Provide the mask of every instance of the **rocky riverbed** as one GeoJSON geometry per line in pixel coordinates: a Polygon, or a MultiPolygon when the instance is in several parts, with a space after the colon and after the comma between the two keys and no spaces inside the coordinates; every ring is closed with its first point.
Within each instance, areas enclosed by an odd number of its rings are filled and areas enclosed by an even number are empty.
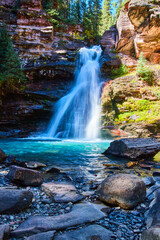
{"type": "Polygon", "coordinates": [[[160,187],[160,167],[159,163],[153,162],[147,162],[139,163],[143,166],[137,170],[137,166],[130,162],[122,166],[114,165],[106,165],[105,181],[102,184],[98,179],[94,181],[86,178],[79,178],[64,172],[59,168],[48,166],[44,164],[36,162],[21,162],[10,156],[7,156],[2,152],[0,171],[0,226],[1,232],[0,239],[5,239],[5,235],[9,239],[26,239],[30,240],[35,239],[88,239],[100,240],[115,239],[119,240],[136,239],[140,239],[142,233],[142,240],[155,239],[157,231],[153,233],[154,228],[152,226],[158,225],[158,205],[159,201],[158,194],[160,187]],[[110,202],[104,198],[106,190],[111,191],[106,196],[114,194],[115,202],[110,202]],[[122,205],[119,202],[124,200],[130,202],[134,200],[135,206],[122,205]],[[106,183],[113,187],[112,189],[106,188],[106,183]],[[135,180],[135,188],[130,186],[135,180]],[[124,188],[129,194],[127,199],[124,188]],[[153,214],[156,208],[157,215],[153,214]],[[149,234],[154,236],[148,239],[149,234]],[[131,195],[131,188],[133,193],[133,198],[131,195]],[[138,201],[136,203],[137,197],[139,195],[138,201]],[[121,181],[122,184],[116,185],[121,181]]]}

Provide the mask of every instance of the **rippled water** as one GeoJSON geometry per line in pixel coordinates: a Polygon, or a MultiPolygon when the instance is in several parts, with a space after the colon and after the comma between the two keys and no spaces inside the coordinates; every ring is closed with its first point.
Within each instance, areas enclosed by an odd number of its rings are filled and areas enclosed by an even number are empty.
{"type": "Polygon", "coordinates": [[[136,173],[136,174],[144,176],[146,175],[150,175],[154,169],[150,170],[143,169],[137,165],[131,169],[126,169],[125,165],[128,161],[123,159],[115,158],[109,158],[105,157],[102,153],[109,147],[111,141],[99,141],[93,142],[81,141],[59,141],[41,140],[19,139],[5,139],[0,141],[0,148],[4,150],[8,155],[13,155],[19,160],[28,162],[29,161],[36,161],[44,163],[48,166],[52,166],[60,168],[73,177],[83,177],[94,180],[100,181],[105,178],[108,174],[116,172],[136,173]],[[107,166],[112,165],[119,165],[120,167],[118,170],[107,166]]]}
{"type": "Polygon", "coordinates": [[[73,172],[77,175],[87,175],[90,179],[94,174],[94,170],[102,173],[103,167],[104,169],[103,163],[110,160],[108,159],[106,160],[104,155],[101,154],[109,147],[110,141],[85,142],[73,141],[61,141],[31,140],[25,139],[27,140],[21,139],[9,139],[5,140],[0,140],[0,148],[4,150],[7,154],[16,156],[17,159],[23,161],[38,161],[44,163],[51,166],[59,167],[63,169],[67,172],[73,172]]]}

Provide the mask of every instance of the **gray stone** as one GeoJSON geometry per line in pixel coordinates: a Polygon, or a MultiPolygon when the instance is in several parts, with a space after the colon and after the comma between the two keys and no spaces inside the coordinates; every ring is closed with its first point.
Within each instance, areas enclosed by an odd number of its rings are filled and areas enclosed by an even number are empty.
{"type": "Polygon", "coordinates": [[[153,200],[154,196],[154,194],[159,188],[160,190],[160,184],[157,184],[152,186],[147,190],[146,198],[147,197],[150,201],[153,200]]]}
{"type": "Polygon", "coordinates": [[[144,182],[146,186],[151,186],[155,184],[155,179],[154,181],[153,177],[149,177],[151,176],[143,178],[142,179],[144,182]]]}
{"type": "Polygon", "coordinates": [[[25,167],[32,169],[40,169],[46,167],[46,165],[42,163],[38,162],[26,162],[25,165],[25,167]]]}
{"type": "Polygon", "coordinates": [[[112,235],[113,235],[112,232],[106,229],[105,228],[98,225],[93,225],[77,230],[71,232],[67,232],[63,234],[59,234],[59,235],[55,237],[55,240],[72,240],[70,239],[79,240],[110,240],[112,235]]]}
{"type": "Polygon", "coordinates": [[[141,240],[160,240],[160,228],[158,227],[151,227],[153,228],[148,228],[150,229],[146,230],[142,233],[141,240]]]}
{"type": "Polygon", "coordinates": [[[55,232],[56,231],[49,231],[47,232],[41,233],[33,235],[25,239],[26,240],[52,240],[54,236],[55,232]]]}
{"type": "Polygon", "coordinates": [[[160,204],[160,189],[159,189],[154,192],[155,197],[151,203],[149,207],[149,210],[146,212],[145,217],[147,228],[150,228],[152,226],[156,226],[157,224],[160,225],[160,206],[159,208],[160,204]]]}
{"type": "Polygon", "coordinates": [[[150,138],[145,138],[147,139],[141,138],[123,138],[125,139],[116,140],[112,142],[111,141],[110,147],[103,153],[107,156],[110,155],[114,155],[120,157],[131,159],[133,160],[134,159],[151,158],[155,156],[160,150],[160,144],[157,140],[150,138]]]}
{"type": "Polygon", "coordinates": [[[8,172],[7,178],[11,180],[13,182],[17,184],[23,185],[26,186],[38,186],[42,184],[42,178],[41,174],[37,171],[29,169],[16,166],[11,166],[10,169],[9,174],[8,172]]]}
{"type": "Polygon", "coordinates": [[[95,204],[88,203],[86,204],[78,204],[74,205],[72,211],[69,213],[56,216],[33,216],[29,218],[24,222],[13,232],[12,233],[12,237],[20,237],[28,235],[32,235],[37,233],[55,230],[65,229],[65,228],[74,226],[90,222],[93,222],[103,218],[106,216],[101,210],[102,206],[95,204]]]}
{"type": "Polygon", "coordinates": [[[42,184],[42,190],[55,202],[75,202],[79,201],[83,199],[83,196],[77,193],[75,186],[70,183],[64,182],[48,182],[50,183],[46,183],[42,184]]]}
{"type": "Polygon", "coordinates": [[[32,201],[33,195],[30,191],[24,190],[11,189],[5,188],[0,188],[0,213],[3,214],[17,213],[27,208],[28,208],[32,201]]]}
{"type": "Polygon", "coordinates": [[[131,209],[138,205],[140,203],[144,201],[146,194],[146,187],[143,181],[138,176],[130,174],[116,174],[108,176],[103,182],[102,182],[97,191],[99,198],[103,201],[111,205],[115,206],[119,206],[125,209],[131,209]]]}
{"type": "Polygon", "coordinates": [[[10,228],[8,224],[4,225],[0,225],[0,240],[4,240],[8,239],[8,237],[10,233],[10,228]]]}

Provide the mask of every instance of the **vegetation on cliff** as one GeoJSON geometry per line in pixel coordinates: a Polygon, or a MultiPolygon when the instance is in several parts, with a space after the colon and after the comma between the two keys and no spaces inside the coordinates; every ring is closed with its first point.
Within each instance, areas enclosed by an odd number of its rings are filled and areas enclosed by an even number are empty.
{"type": "Polygon", "coordinates": [[[0,87],[4,89],[4,91],[14,90],[22,84],[22,83],[25,79],[25,77],[23,73],[18,55],[14,50],[12,42],[10,37],[5,27],[5,25],[4,24],[2,28],[0,31],[0,87]]]}
{"type": "Polygon", "coordinates": [[[134,72],[127,75],[115,79],[106,84],[103,92],[102,99],[102,114],[103,112],[102,122],[104,126],[112,126],[115,128],[119,128],[124,131],[131,134],[139,137],[154,136],[160,133],[160,82],[159,73],[160,69],[159,65],[153,65],[150,68],[146,66],[147,70],[151,73],[150,79],[146,71],[147,80],[139,76],[138,72],[134,72]]]}

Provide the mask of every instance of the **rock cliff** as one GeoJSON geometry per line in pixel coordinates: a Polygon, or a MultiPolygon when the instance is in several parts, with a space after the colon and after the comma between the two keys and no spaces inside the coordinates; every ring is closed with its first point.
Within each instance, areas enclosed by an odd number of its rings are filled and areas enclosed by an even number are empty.
{"type": "MultiPolygon", "coordinates": [[[[154,63],[160,63],[160,4],[159,0],[140,0],[142,1],[135,0],[131,0],[126,3],[120,12],[117,22],[116,26],[118,33],[118,39],[115,43],[116,49],[118,52],[138,58],[141,52],[143,52],[145,57],[150,61],[154,63]]],[[[107,35],[110,30],[109,30],[104,33],[101,41],[101,45],[106,48],[105,44],[107,35]]],[[[116,38],[114,36],[113,40],[116,38]]]]}
{"type": "Polygon", "coordinates": [[[8,31],[12,39],[15,49],[18,53],[25,73],[29,80],[26,89],[15,94],[10,95],[1,96],[0,101],[0,113],[1,117],[0,122],[0,137],[6,137],[10,136],[15,137],[26,137],[30,132],[43,131],[47,126],[52,114],[53,108],[53,102],[55,102],[69,91],[71,83],[73,79],[73,74],[76,66],[75,61],[78,50],[87,43],[74,39],[73,34],[75,32],[81,32],[81,26],[66,28],[66,32],[56,32],[53,28],[52,24],[49,22],[47,14],[42,5],[42,0],[0,0],[0,28],[4,21],[8,31]]]}
{"type": "Polygon", "coordinates": [[[152,67],[155,74],[156,78],[154,86],[148,86],[148,84],[137,77],[136,73],[131,74],[127,76],[123,76],[110,81],[105,86],[103,90],[102,97],[102,124],[104,129],[107,128],[110,130],[113,135],[124,136],[147,137],[155,137],[160,138],[160,70],[160,66],[152,67]]]}
{"type": "Polygon", "coordinates": [[[62,77],[64,77],[64,73],[66,73],[66,77],[72,77],[75,67],[75,56],[77,52],[80,47],[84,46],[85,43],[78,41],[73,38],[73,31],[81,32],[81,27],[79,26],[71,29],[67,28],[65,33],[55,32],[52,25],[48,19],[47,13],[43,9],[41,0],[22,0],[18,1],[14,0],[8,0],[6,1],[2,0],[0,4],[0,27],[5,21],[7,29],[12,38],[15,48],[19,54],[22,64],[22,65],[26,72],[27,76],[31,79],[37,78],[41,76],[44,77],[54,77],[58,74],[60,76],[63,71],[62,77]]]}
{"type": "Polygon", "coordinates": [[[157,0],[142,0],[140,1],[136,0],[132,0],[125,5],[120,13],[117,23],[117,27],[119,36],[119,40],[117,46],[117,50],[120,52],[131,55],[135,55],[138,58],[141,52],[143,52],[145,57],[150,61],[154,63],[160,63],[160,2],[157,0]]]}

